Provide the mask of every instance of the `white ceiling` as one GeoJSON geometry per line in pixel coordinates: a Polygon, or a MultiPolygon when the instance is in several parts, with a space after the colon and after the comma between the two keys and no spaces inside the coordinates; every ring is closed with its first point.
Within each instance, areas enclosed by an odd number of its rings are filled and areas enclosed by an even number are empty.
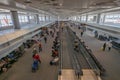
{"type": "Polygon", "coordinates": [[[24,5],[24,6],[21,6],[24,8],[26,7],[23,7],[25,6],[30,7],[32,7],[34,9],[38,10],[42,10],[47,11],[56,15],[73,15],[87,12],[104,9],[107,9],[120,6],[120,0],[4,0],[2,1],[0,0],[0,3],[8,4],[8,3],[13,6],[14,5],[16,4],[14,3],[15,1],[24,5]]]}

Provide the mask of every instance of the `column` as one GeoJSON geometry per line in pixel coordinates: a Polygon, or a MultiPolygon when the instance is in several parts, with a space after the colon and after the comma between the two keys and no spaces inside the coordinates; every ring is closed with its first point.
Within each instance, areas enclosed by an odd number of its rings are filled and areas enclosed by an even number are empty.
{"type": "Polygon", "coordinates": [[[81,21],[81,15],[80,17],[80,23],[81,21]]]}
{"type": "Polygon", "coordinates": [[[100,19],[101,15],[99,12],[97,15],[97,23],[99,24],[100,23],[100,19]]]}
{"type": "Polygon", "coordinates": [[[18,15],[17,11],[11,11],[12,19],[14,27],[14,29],[20,29],[20,25],[18,15]]]}
{"type": "Polygon", "coordinates": [[[28,20],[28,24],[30,24],[30,15],[28,14],[27,16],[28,20]]]}
{"type": "Polygon", "coordinates": [[[37,24],[40,24],[39,17],[38,13],[37,15],[36,13],[36,20],[37,24]]]}
{"type": "Polygon", "coordinates": [[[49,20],[52,21],[51,16],[49,16],[49,20]]]}
{"type": "Polygon", "coordinates": [[[47,15],[44,15],[45,19],[45,23],[47,21],[46,16],[47,15]]]}
{"type": "Polygon", "coordinates": [[[106,15],[104,13],[103,18],[103,23],[102,21],[103,25],[105,23],[105,19],[106,15]]]}
{"type": "Polygon", "coordinates": [[[51,21],[50,18],[50,14],[49,17],[49,21],[51,21]]]}
{"type": "Polygon", "coordinates": [[[88,15],[86,13],[86,23],[88,20],[88,15]]]}

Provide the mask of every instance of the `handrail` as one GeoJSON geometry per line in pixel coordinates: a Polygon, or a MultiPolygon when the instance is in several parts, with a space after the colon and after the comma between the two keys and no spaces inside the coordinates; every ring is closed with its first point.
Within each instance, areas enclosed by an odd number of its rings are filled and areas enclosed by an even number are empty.
{"type": "MultiPolygon", "coordinates": [[[[60,56],[59,65],[59,75],[63,74],[62,73],[61,70],[62,72],[62,58],[63,48],[63,44],[62,46],[63,42],[62,40],[61,37],[62,39],[61,34],[61,28],[60,31],[60,35],[59,33],[60,41],[60,49],[59,58],[60,56]]],[[[59,28],[60,28],[60,27],[59,26],[59,28]]]]}
{"type": "Polygon", "coordinates": [[[73,67],[73,68],[75,71],[76,76],[79,78],[80,78],[80,75],[84,75],[83,74],[80,63],[76,54],[72,54],[70,55],[72,59],[71,58],[72,62],[71,60],[73,67]]]}
{"type": "MultiPolygon", "coordinates": [[[[81,50],[84,57],[87,61],[91,68],[92,69],[94,69],[92,70],[96,73],[94,74],[100,75],[100,70],[98,66],[88,53],[85,49],[85,47],[84,47],[82,42],[80,42],[80,50],[81,50]]],[[[76,34],[76,38],[78,38],[79,40],[79,38],[76,34]]],[[[69,29],[73,32],[70,28],[69,29]]]]}

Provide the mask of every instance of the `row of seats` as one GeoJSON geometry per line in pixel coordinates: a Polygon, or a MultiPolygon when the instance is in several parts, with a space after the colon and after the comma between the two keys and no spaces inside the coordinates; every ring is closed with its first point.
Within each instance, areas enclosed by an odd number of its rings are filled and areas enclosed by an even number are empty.
{"type": "MultiPolygon", "coordinates": [[[[54,65],[58,64],[59,58],[59,49],[60,45],[59,36],[59,32],[56,32],[56,36],[54,41],[53,42],[52,51],[52,55],[53,59],[50,61],[50,65],[54,65]]],[[[53,25],[56,26],[58,25],[53,25]]],[[[56,30],[55,29],[55,31],[56,31],[56,30]]]]}
{"type": "Polygon", "coordinates": [[[0,74],[7,71],[8,69],[12,67],[12,64],[16,62],[17,60],[18,62],[19,57],[21,57],[23,55],[24,51],[24,45],[21,45],[20,47],[10,53],[4,57],[0,59],[0,74]]]}
{"type": "Polygon", "coordinates": [[[14,63],[18,61],[18,60],[25,52],[25,48],[31,48],[35,42],[34,40],[26,40],[26,42],[22,42],[24,43],[19,47],[13,51],[9,53],[9,54],[4,57],[0,59],[0,73],[1,75],[4,71],[5,72],[9,70],[9,68],[11,68],[14,63]]]}

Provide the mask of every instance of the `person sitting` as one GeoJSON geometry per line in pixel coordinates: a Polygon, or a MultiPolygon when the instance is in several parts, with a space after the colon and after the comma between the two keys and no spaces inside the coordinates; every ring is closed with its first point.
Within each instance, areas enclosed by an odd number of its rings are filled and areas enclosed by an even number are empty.
{"type": "Polygon", "coordinates": [[[74,49],[78,48],[79,43],[77,39],[75,39],[74,44],[74,49]]]}
{"type": "Polygon", "coordinates": [[[37,49],[35,48],[34,48],[32,53],[34,54],[37,53],[37,49]]]}
{"type": "Polygon", "coordinates": [[[54,57],[58,56],[58,50],[52,50],[52,57],[54,57]]]}
{"type": "Polygon", "coordinates": [[[56,57],[50,61],[50,65],[57,65],[59,60],[59,57],[56,57]]]}

